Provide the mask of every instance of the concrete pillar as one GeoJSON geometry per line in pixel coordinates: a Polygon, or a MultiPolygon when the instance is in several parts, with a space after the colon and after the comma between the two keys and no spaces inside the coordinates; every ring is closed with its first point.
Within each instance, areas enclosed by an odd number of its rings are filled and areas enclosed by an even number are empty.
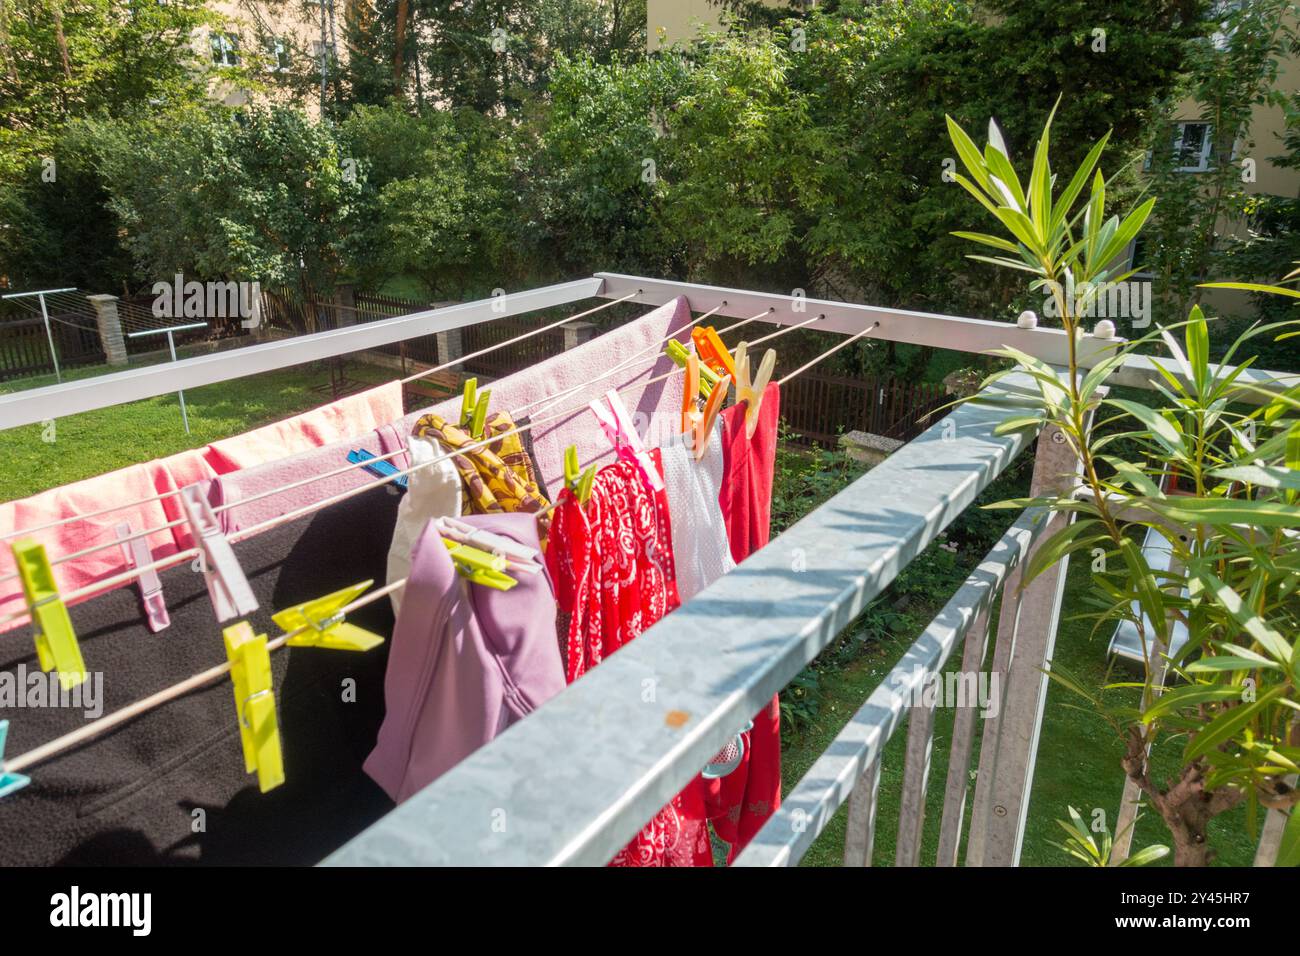
{"type": "Polygon", "coordinates": [[[850,459],[874,466],[882,462],[905,443],[898,440],[858,430],[846,432],[840,437],[839,443],[850,459]]]}
{"type": "Polygon", "coordinates": [[[582,320],[573,321],[560,327],[564,333],[564,347],[566,351],[593,338],[596,331],[596,324],[582,320]]]}
{"type": "Polygon", "coordinates": [[[438,362],[440,366],[454,361],[464,355],[463,339],[461,327],[435,333],[438,362]]]}
{"type": "Polygon", "coordinates": [[[337,315],[336,327],[351,326],[357,324],[358,318],[355,295],[355,286],[349,283],[342,283],[337,286],[335,292],[335,303],[337,315]]]}
{"type": "Polygon", "coordinates": [[[87,297],[95,310],[101,344],[110,366],[127,365],[128,358],[117,306],[118,297],[108,294],[96,294],[87,297]]]}

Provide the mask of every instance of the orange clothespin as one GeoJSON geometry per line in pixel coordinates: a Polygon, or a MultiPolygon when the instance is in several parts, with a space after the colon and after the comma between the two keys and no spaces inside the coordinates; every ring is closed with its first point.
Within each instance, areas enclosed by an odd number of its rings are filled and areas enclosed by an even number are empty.
{"type": "Polygon", "coordinates": [[[714,327],[696,327],[692,332],[692,340],[702,361],[718,375],[728,375],[734,380],[736,376],[736,367],[729,351],[714,328],[714,327]]]}
{"type": "Polygon", "coordinates": [[[304,627],[309,628],[305,632],[289,639],[286,643],[290,646],[315,647],[338,650],[366,651],[383,644],[383,638],[356,625],[346,622],[344,608],[355,600],[373,584],[373,580],[367,580],[316,599],[276,612],[271,618],[287,633],[304,627]]]}
{"type": "Polygon", "coordinates": [[[686,433],[693,433],[702,414],[698,404],[698,396],[700,389],[700,365],[697,353],[693,351],[686,355],[682,409],[681,432],[686,433]]]}
{"type": "Polygon", "coordinates": [[[264,793],[282,784],[285,778],[268,646],[266,635],[254,635],[252,628],[245,620],[224,629],[223,638],[230,663],[237,718],[247,773],[258,773],[259,789],[264,793]]]}
{"type": "Polygon", "coordinates": [[[43,546],[31,538],[13,542],[11,547],[31,617],[38,660],[42,670],[57,672],[61,686],[66,690],[82,683],[86,678],[85,665],[67,608],[60,596],[52,568],[43,546]]]}
{"type": "Polygon", "coordinates": [[[747,343],[742,342],[737,346],[735,358],[737,402],[748,402],[745,414],[745,429],[747,438],[752,438],[757,426],[758,416],[763,394],[774,369],[776,354],[775,349],[768,349],[759,366],[757,376],[751,380],[747,343]]]}
{"type": "Polygon", "coordinates": [[[694,458],[697,462],[702,458],[718,415],[730,387],[731,378],[724,375],[713,388],[705,405],[703,412],[698,414],[698,418],[694,424],[691,442],[694,458]]]}

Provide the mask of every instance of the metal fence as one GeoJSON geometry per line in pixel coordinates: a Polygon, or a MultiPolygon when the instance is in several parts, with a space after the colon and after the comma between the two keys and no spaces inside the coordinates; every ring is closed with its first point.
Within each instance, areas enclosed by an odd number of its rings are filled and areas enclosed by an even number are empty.
{"type": "Polygon", "coordinates": [[[930,423],[930,414],[950,401],[943,384],[909,381],[890,376],[855,379],[842,376],[806,373],[789,382],[781,394],[781,413],[789,429],[789,439],[801,445],[817,444],[833,448],[842,432],[857,430],[904,441],[914,438],[930,423]]]}

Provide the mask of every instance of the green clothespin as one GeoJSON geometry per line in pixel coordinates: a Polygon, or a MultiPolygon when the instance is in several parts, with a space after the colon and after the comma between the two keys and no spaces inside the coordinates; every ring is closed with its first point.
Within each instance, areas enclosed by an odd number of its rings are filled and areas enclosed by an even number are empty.
{"type": "MultiPolygon", "coordinates": [[[[714,386],[721,380],[720,376],[701,361],[700,366],[700,395],[707,398],[711,393],[714,386]]],[[[665,354],[679,367],[685,369],[689,353],[684,344],[674,339],[669,341],[665,349],[665,354]]]]}
{"type": "Polygon", "coordinates": [[[356,625],[345,622],[344,608],[372,586],[374,580],[367,580],[316,599],[280,611],[272,615],[272,620],[287,633],[306,626],[308,630],[286,641],[289,646],[312,647],[350,651],[368,651],[382,644],[383,638],[356,625]]]}
{"type": "Polygon", "coordinates": [[[30,777],[22,774],[9,772],[4,769],[4,754],[9,723],[9,720],[0,720],[0,799],[30,784],[30,777]]]}
{"type": "Polygon", "coordinates": [[[571,445],[565,450],[564,467],[565,483],[576,496],[580,504],[585,505],[589,499],[596,469],[594,464],[590,466],[584,471],[580,471],[578,455],[576,447],[571,445]]]}
{"type": "Polygon", "coordinates": [[[60,597],[51,566],[43,546],[31,538],[13,542],[12,549],[32,620],[36,650],[41,668],[46,671],[57,671],[62,688],[66,690],[83,682],[86,678],[85,665],[67,609],[60,597]]]}
{"type": "Polygon", "coordinates": [[[461,410],[460,427],[468,433],[471,438],[478,439],[482,437],[487,415],[491,389],[478,391],[476,377],[465,381],[461,410]]]}
{"type": "Polygon", "coordinates": [[[508,590],[516,586],[518,582],[506,573],[507,561],[504,555],[496,555],[444,538],[443,542],[447,546],[457,571],[473,583],[499,590],[508,590]]]}

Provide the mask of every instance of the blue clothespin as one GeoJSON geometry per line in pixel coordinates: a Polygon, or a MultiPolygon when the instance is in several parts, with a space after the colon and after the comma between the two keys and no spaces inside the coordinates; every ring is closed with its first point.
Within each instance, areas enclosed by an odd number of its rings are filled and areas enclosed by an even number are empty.
{"type": "MultiPolygon", "coordinates": [[[[348,452],[347,457],[348,461],[354,464],[373,461],[373,463],[365,465],[363,469],[379,477],[386,478],[401,471],[386,460],[375,460],[376,456],[364,449],[355,449],[348,452]]],[[[408,487],[408,476],[403,475],[390,483],[404,489],[408,487]]]]}
{"type": "Polygon", "coordinates": [[[8,772],[4,767],[4,751],[9,724],[9,720],[0,720],[0,799],[30,784],[30,777],[22,774],[8,772]]]}

